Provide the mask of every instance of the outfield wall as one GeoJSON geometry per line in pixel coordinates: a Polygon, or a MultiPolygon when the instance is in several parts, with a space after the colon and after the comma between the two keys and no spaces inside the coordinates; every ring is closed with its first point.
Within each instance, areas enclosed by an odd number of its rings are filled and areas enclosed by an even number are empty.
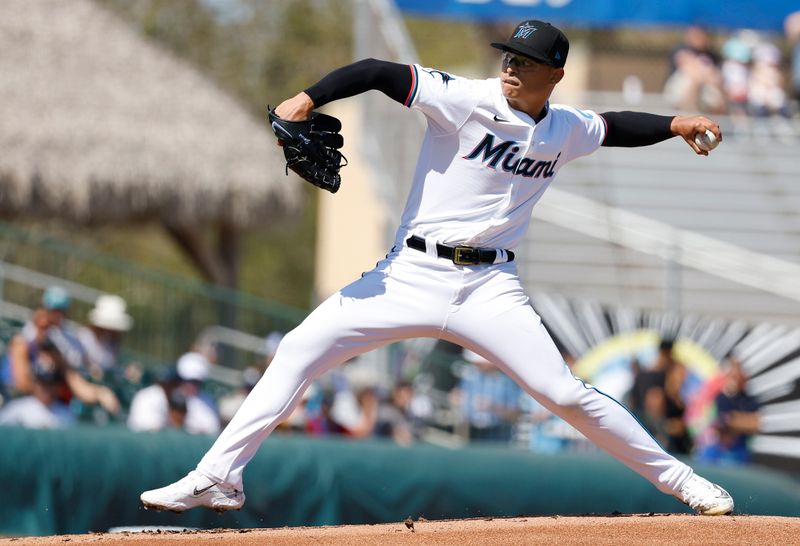
{"type": "MultiPolygon", "coordinates": [[[[687,512],[686,508],[610,458],[587,454],[538,455],[508,448],[472,448],[453,450],[428,446],[398,447],[391,443],[272,435],[245,471],[247,503],[242,511],[220,515],[203,509],[180,514],[145,512],[138,503],[139,492],[172,482],[188,472],[214,440],[210,437],[192,436],[181,432],[133,433],[123,428],[77,428],[49,432],[0,427],[0,477],[5,495],[0,516],[0,535],[39,535],[104,531],[114,527],[159,525],[186,528],[243,528],[389,522],[421,517],[430,519],[628,512],[687,512]]],[[[738,513],[800,516],[800,482],[766,469],[702,469],[702,473],[722,484],[736,497],[738,513]]]]}

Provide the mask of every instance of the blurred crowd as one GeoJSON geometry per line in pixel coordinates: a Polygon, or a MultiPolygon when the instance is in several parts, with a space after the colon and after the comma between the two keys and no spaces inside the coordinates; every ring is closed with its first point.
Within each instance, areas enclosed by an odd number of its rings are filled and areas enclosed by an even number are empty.
{"type": "Polygon", "coordinates": [[[741,363],[734,356],[723,361],[720,374],[704,385],[692,385],[686,366],[675,357],[672,340],[662,340],[656,357],[649,367],[643,368],[637,361],[633,360],[634,380],[625,403],[648,430],[668,452],[680,455],[693,455],[705,462],[745,463],[749,461],[748,439],[759,431],[758,401],[746,392],[747,379],[741,363]]]}
{"type": "MultiPolygon", "coordinates": [[[[0,362],[0,424],[39,428],[67,427],[79,422],[124,424],[133,431],[146,432],[174,429],[190,433],[215,435],[230,421],[275,354],[283,334],[274,331],[264,340],[263,355],[240,373],[240,384],[221,387],[212,378],[218,355],[213,343],[199,342],[170,365],[144,371],[138,363],[121,361],[123,335],[134,326],[124,300],[117,295],[101,295],[87,316],[86,326],[69,319],[70,295],[59,285],[46,289],[30,320],[12,337],[0,362]]],[[[472,352],[440,340],[435,348],[413,364],[403,363],[391,379],[376,376],[372,363],[353,361],[321,377],[306,391],[291,417],[279,426],[279,432],[319,436],[338,435],[354,438],[386,438],[406,447],[420,440],[460,445],[466,442],[494,442],[546,453],[596,449],[582,435],[540,405],[494,365],[472,352]]],[[[737,359],[727,358],[719,375],[701,386],[676,357],[672,340],[663,340],[651,362],[630,361],[632,382],[622,401],[667,451],[680,455],[693,455],[707,462],[748,462],[748,439],[759,430],[758,402],[746,393],[746,374],[737,359]]],[[[565,353],[565,363],[571,367],[575,359],[565,353]]]]}
{"type": "Polygon", "coordinates": [[[3,404],[0,410],[0,424],[10,424],[36,428],[53,428],[70,425],[77,419],[77,408],[96,406],[102,409],[104,415],[117,415],[121,410],[120,400],[111,388],[103,384],[103,377],[116,370],[122,334],[132,327],[132,320],[126,311],[126,304],[122,298],[112,295],[102,295],[89,314],[88,325],[74,328],[66,321],[71,299],[68,292],[60,286],[53,286],[44,291],[40,304],[33,310],[31,318],[10,341],[0,362],[0,394],[3,404]]]}
{"type": "Polygon", "coordinates": [[[730,115],[737,131],[743,133],[769,133],[779,137],[794,137],[794,128],[790,120],[800,112],[800,11],[788,16],[785,22],[785,33],[789,48],[786,55],[774,40],[750,30],[742,30],[726,38],[719,52],[715,49],[706,31],[699,27],[690,27],[686,32],[683,41],[672,50],[669,61],[669,71],[663,93],[671,106],[685,110],[730,115]]]}
{"type": "MultiPolygon", "coordinates": [[[[215,381],[211,375],[218,357],[215,345],[201,340],[176,360],[174,364],[145,369],[137,361],[124,361],[121,350],[124,336],[134,325],[123,298],[109,294],[101,295],[88,313],[85,326],[75,317],[70,317],[71,297],[63,287],[51,286],[44,291],[29,320],[10,338],[0,361],[0,426],[20,426],[30,428],[61,428],[83,423],[99,424],[118,423],[138,432],[151,432],[169,429],[182,430],[189,433],[215,435],[229,422],[270,363],[282,338],[281,332],[273,332],[264,339],[262,354],[236,376],[242,378],[237,385],[215,381]]],[[[418,436],[410,415],[411,385],[399,381],[388,388],[357,385],[344,374],[332,373],[308,390],[294,414],[281,427],[281,431],[320,435],[338,434],[358,438],[371,436],[390,438],[402,445],[412,444],[418,436]]]]}

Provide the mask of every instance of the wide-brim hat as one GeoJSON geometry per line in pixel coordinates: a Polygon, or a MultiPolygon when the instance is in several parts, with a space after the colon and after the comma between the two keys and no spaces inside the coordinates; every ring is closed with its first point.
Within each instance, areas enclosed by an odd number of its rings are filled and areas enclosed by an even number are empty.
{"type": "Polygon", "coordinates": [[[119,296],[107,294],[98,297],[95,306],[89,313],[89,321],[93,326],[109,330],[122,332],[130,330],[133,324],[133,319],[126,311],[126,303],[124,299],[119,296]]]}
{"type": "Polygon", "coordinates": [[[506,42],[501,43],[497,42],[491,44],[491,46],[504,51],[508,51],[526,56],[547,65],[560,68],[565,66],[569,49],[569,41],[563,32],[549,23],[537,20],[527,20],[519,24],[506,42]]]}
{"type": "Polygon", "coordinates": [[[185,381],[205,381],[209,375],[210,364],[206,357],[199,353],[195,352],[187,352],[178,359],[176,366],[178,376],[185,381]]]}

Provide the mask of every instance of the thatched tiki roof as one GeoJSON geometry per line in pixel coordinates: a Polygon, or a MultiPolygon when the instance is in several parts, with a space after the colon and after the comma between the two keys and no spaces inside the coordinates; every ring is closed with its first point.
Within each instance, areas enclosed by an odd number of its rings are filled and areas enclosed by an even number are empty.
{"type": "MultiPolygon", "coordinates": [[[[266,126],[188,65],[148,42],[122,21],[89,0],[1,0],[0,5],[0,217],[40,217],[57,218],[83,224],[119,223],[145,219],[161,219],[196,259],[203,260],[188,227],[212,224],[223,226],[227,234],[298,210],[301,185],[284,177],[282,156],[266,126]]],[[[215,280],[214,264],[199,264],[207,276],[215,280]]]]}

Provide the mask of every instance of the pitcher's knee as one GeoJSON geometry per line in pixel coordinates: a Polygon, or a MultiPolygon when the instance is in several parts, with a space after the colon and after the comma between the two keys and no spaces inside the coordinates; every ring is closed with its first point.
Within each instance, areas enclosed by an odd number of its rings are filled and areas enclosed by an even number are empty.
{"type": "Polygon", "coordinates": [[[586,413],[583,407],[576,403],[571,403],[569,404],[558,404],[553,412],[555,413],[563,419],[567,421],[572,421],[582,416],[586,413]]]}
{"type": "Polygon", "coordinates": [[[346,361],[347,353],[341,350],[336,343],[323,342],[317,338],[298,332],[299,328],[288,333],[282,340],[274,359],[269,366],[280,368],[284,373],[288,373],[298,377],[315,377],[329,368],[346,361]]]}
{"type": "Polygon", "coordinates": [[[309,367],[315,359],[309,352],[309,346],[308,339],[304,339],[293,331],[285,335],[280,344],[273,360],[269,363],[269,367],[297,373],[304,375],[304,368],[309,367]]]}
{"type": "Polygon", "coordinates": [[[288,353],[290,355],[307,344],[307,340],[303,343],[303,337],[302,332],[300,332],[301,327],[297,327],[284,335],[277,348],[275,355],[276,358],[281,355],[288,353]]]}
{"type": "Polygon", "coordinates": [[[567,389],[545,393],[540,401],[547,409],[566,420],[584,415],[587,411],[585,404],[585,397],[579,384],[577,388],[571,386],[567,389]]]}

